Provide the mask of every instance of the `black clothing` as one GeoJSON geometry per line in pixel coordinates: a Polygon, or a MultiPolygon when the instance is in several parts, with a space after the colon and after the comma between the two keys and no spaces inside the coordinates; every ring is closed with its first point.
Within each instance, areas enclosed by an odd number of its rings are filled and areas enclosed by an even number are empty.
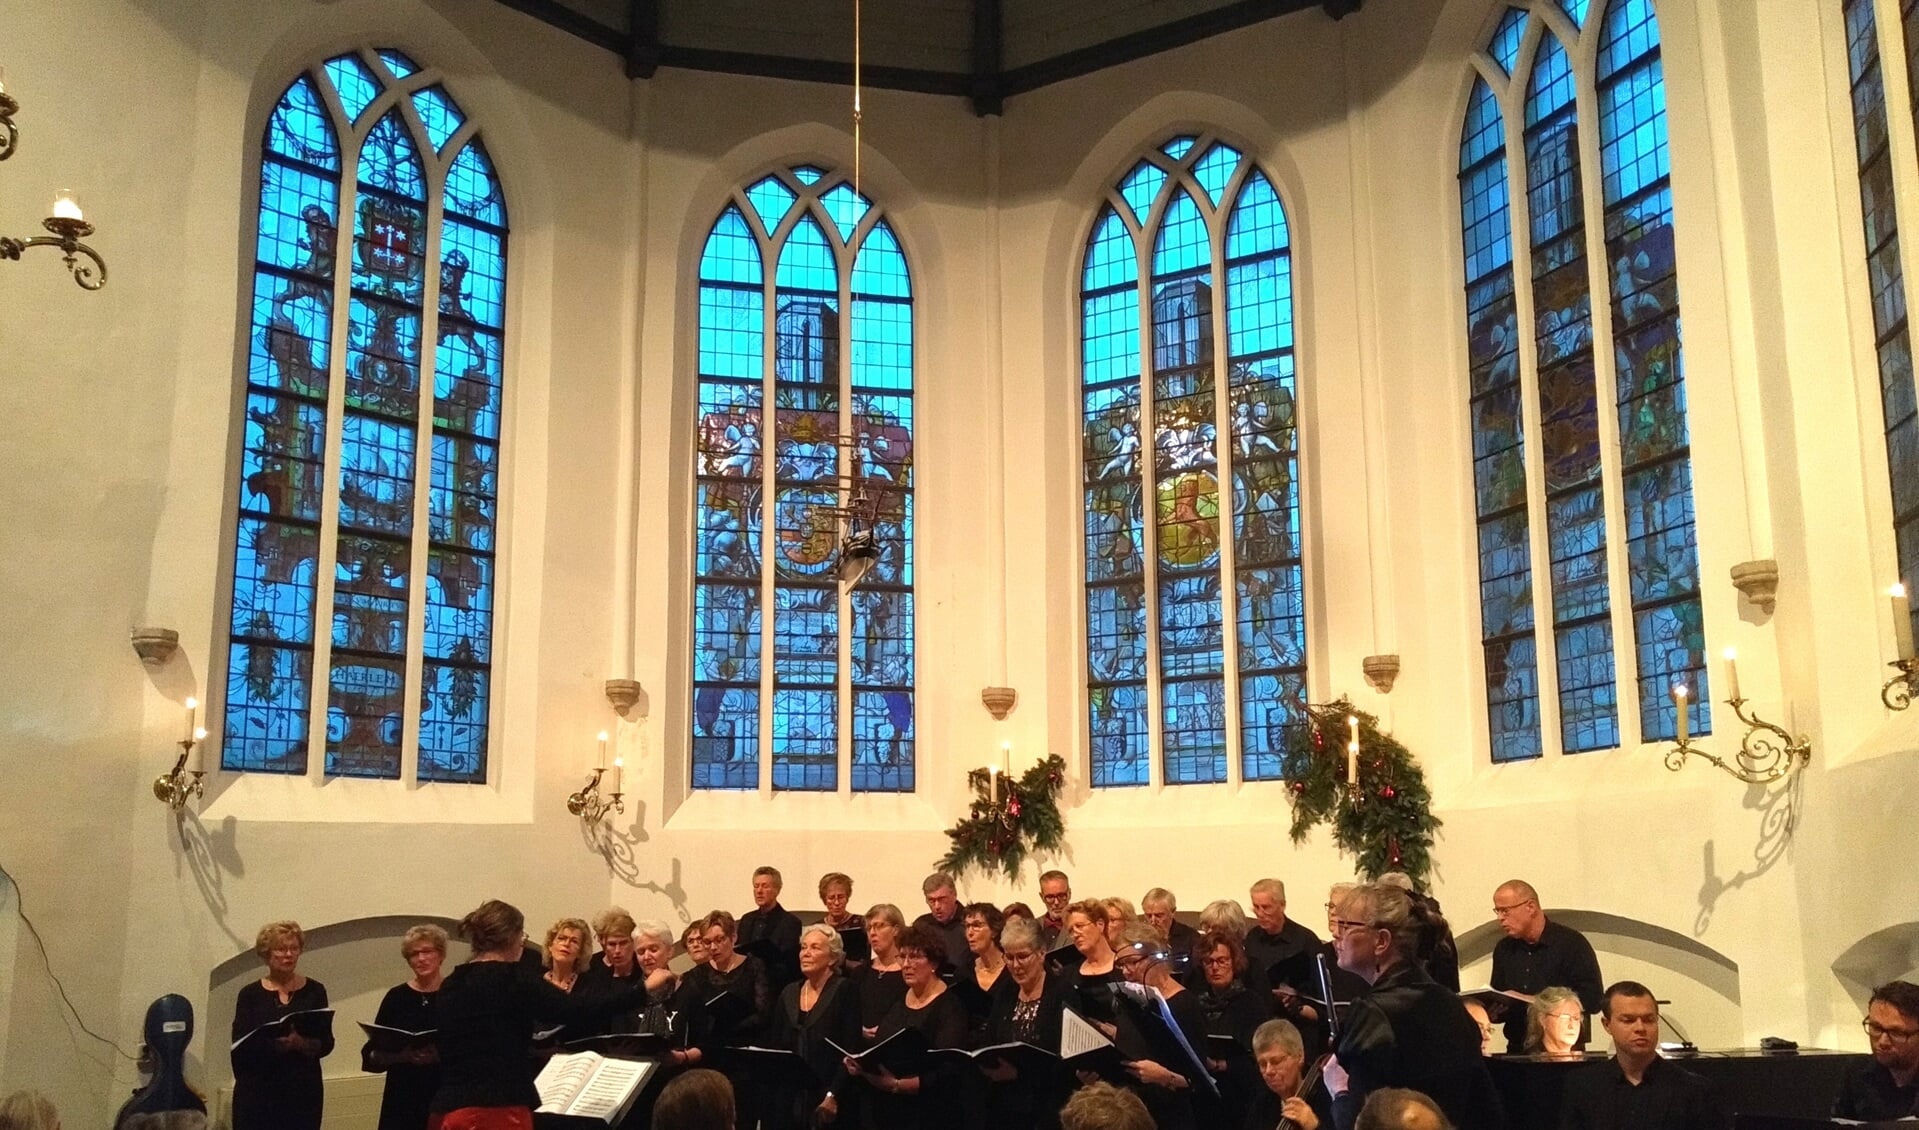
{"type": "Polygon", "coordinates": [[[452,970],[437,995],[442,1081],[430,1109],[441,1114],[466,1107],[536,1107],[541,1104],[533,1083],[537,1067],[528,1054],[528,1040],[539,1018],[580,1026],[591,1025],[605,1015],[635,1006],[645,993],[640,987],[603,998],[565,993],[543,979],[541,971],[523,964],[498,961],[471,961],[452,970]]]}
{"type": "Polygon", "coordinates": [[[1630,1082],[1615,1060],[1576,1070],[1567,1081],[1560,1105],[1560,1130],[1731,1130],[1732,1118],[1707,1080],[1659,1058],[1652,1060],[1637,1087],[1630,1082]]]}
{"type": "MultiPolygon", "coordinates": [[[[1584,1047],[1590,1033],[1590,1017],[1599,1013],[1604,1005],[1604,986],[1595,952],[1587,939],[1575,929],[1548,920],[1538,941],[1529,943],[1509,936],[1501,938],[1494,947],[1489,985],[1494,988],[1532,994],[1551,986],[1567,987],[1576,993],[1587,1016],[1578,1046],[1584,1047]]],[[[1527,1010],[1522,1007],[1508,1008],[1504,1022],[1509,1054],[1523,1053],[1527,1034],[1527,1010]]]]}
{"type": "MultiPolygon", "coordinates": [[[[886,1093],[868,1088],[862,1096],[862,1110],[868,1130],[953,1130],[960,1125],[962,1108],[960,1089],[966,1073],[972,1070],[948,1057],[941,1057],[919,1077],[919,1091],[916,1095],[886,1093]]],[[[910,1026],[922,1032],[931,1048],[962,1047],[967,1015],[953,992],[947,990],[919,1009],[910,1008],[904,997],[894,1005],[879,1026],[879,1040],[910,1026]]]]}
{"type": "Polygon", "coordinates": [[[1862,1121],[1895,1120],[1919,1113],[1919,1079],[1902,1087],[1895,1082],[1889,1070],[1875,1062],[1867,1062],[1857,1068],[1846,1077],[1832,1107],[1833,1117],[1862,1121]]]}
{"type": "Polygon", "coordinates": [[[1125,977],[1116,966],[1107,972],[1094,974],[1083,972],[1083,965],[1069,968],[1059,976],[1066,995],[1066,1004],[1090,1020],[1112,1022],[1117,1014],[1113,998],[1113,986],[1125,983],[1125,977]]]}
{"type": "MultiPolygon", "coordinates": [[[[1288,918],[1277,933],[1270,933],[1255,924],[1249,928],[1243,940],[1249,968],[1268,975],[1275,964],[1310,953],[1320,945],[1320,939],[1312,930],[1295,920],[1288,918]]],[[[1309,984],[1292,984],[1293,989],[1308,993],[1313,989],[1309,984]]]]}
{"type": "MultiPolygon", "coordinates": [[[[441,1071],[438,1062],[423,1065],[375,1062],[370,1041],[362,1050],[362,1070],[369,1073],[386,1073],[386,1078],[377,1130],[424,1130],[429,1117],[431,1101],[440,1084],[441,1071]]],[[[403,983],[390,989],[381,1002],[373,1023],[385,1027],[416,1032],[437,1030],[436,1009],[437,992],[423,993],[403,983]]]]}
{"type": "MultiPolygon", "coordinates": [[[[1223,1060],[1225,1066],[1213,1072],[1220,1088],[1223,1113],[1222,1126],[1238,1126],[1259,1094],[1266,1091],[1252,1049],[1254,1032],[1273,1015],[1266,1001],[1248,989],[1237,979],[1218,991],[1206,984],[1183,995],[1193,996],[1201,1008],[1208,1035],[1230,1037],[1235,1046],[1223,1056],[1217,1048],[1195,1048],[1210,1060],[1223,1060]]],[[[1277,1121],[1277,1103],[1274,1116],[1262,1130],[1271,1130],[1277,1121]]]]}
{"type": "Polygon", "coordinates": [[[901,971],[897,969],[882,971],[868,965],[860,970],[852,979],[857,992],[862,1027],[877,1029],[897,1002],[903,999],[906,990],[901,971]]]}
{"type": "Polygon", "coordinates": [[[1201,938],[1198,930],[1175,919],[1170,926],[1167,933],[1167,942],[1172,954],[1174,969],[1180,971],[1198,967],[1198,962],[1193,953],[1193,947],[1201,938]]]}
{"type": "MultiPolygon", "coordinates": [[[[322,1041],[319,1057],[281,1050],[275,1040],[259,1036],[232,1052],[231,1061],[235,1079],[231,1124],[234,1130],[318,1130],[322,1119],[323,1097],[319,1059],[333,1051],[334,1041],[330,1034],[322,1041]]],[[[253,980],[238,991],[231,1038],[236,1040],[264,1024],[278,1020],[292,1013],[329,1007],[323,983],[310,979],[282,1005],[278,991],[253,980]]]]}
{"type": "Polygon", "coordinates": [[[691,1027],[691,1043],[700,1049],[702,1065],[714,1067],[729,1079],[736,1096],[736,1125],[742,1130],[750,1130],[760,1117],[759,1102],[762,1097],[754,1086],[748,1066],[734,1057],[721,1054],[724,1048],[758,1044],[763,1039],[773,1011],[774,1000],[764,964],[755,956],[741,955],[741,962],[728,972],[719,972],[711,962],[693,968],[685,979],[695,1015],[691,1027]],[[708,1003],[724,993],[738,998],[749,1006],[745,1016],[735,1023],[726,1023],[708,1003]]]}
{"type": "MultiPolygon", "coordinates": [[[[1186,1078],[1188,1086],[1180,1090],[1137,1081],[1128,1085],[1143,1100],[1158,1130],[1196,1130],[1220,1126],[1218,1099],[1207,1092],[1193,1065],[1177,1061],[1168,1062],[1157,1056],[1148,1056],[1168,1070],[1186,1078]]],[[[1206,1019],[1196,993],[1189,990],[1166,997],[1167,1007],[1187,1043],[1203,1061],[1206,1045],[1206,1019]]],[[[1139,1051],[1130,1047],[1126,1025],[1122,1023],[1119,1043],[1122,1053],[1134,1056],[1139,1051]]]]}
{"type": "Polygon", "coordinates": [[[1040,935],[1040,947],[1043,952],[1049,952],[1061,944],[1060,939],[1066,936],[1066,932],[1064,916],[1056,918],[1049,914],[1037,919],[1040,935]]]}
{"type": "Polygon", "coordinates": [[[776,903],[765,909],[756,909],[738,918],[736,948],[744,952],[749,946],[762,947],[752,950],[766,964],[770,985],[775,993],[800,978],[798,958],[802,926],[799,918],[776,903]]]}
{"type": "Polygon", "coordinates": [[[990,1042],[986,1037],[995,1001],[1014,982],[1009,969],[1003,964],[990,984],[984,987],[979,984],[977,966],[968,967],[951,986],[967,1013],[968,1021],[966,1044],[967,1048],[976,1048],[990,1042]]]}
{"type": "MultiPolygon", "coordinates": [[[[1260,1083],[1259,1095],[1252,1104],[1245,1118],[1237,1124],[1245,1130],[1275,1130],[1282,1115],[1283,1101],[1260,1081],[1255,1080],[1260,1083]]],[[[1335,1123],[1332,1102],[1324,1086],[1320,1083],[1304,1098],[1319,1120],[1322,1130],[1332,1130],[1335,1123]]]]}
{"type": "MultiPolygon", "coordinates": [[[[1047,974],[1036,1002],[1021,1002],[1019,986],[1009,978],[1002,982],[1005,991],[995,993],[986,1036],[986,1044],[1024,1042],[1055,1052],[1059,1051],[1066,990],[1060,978],[1047,974]]],[[[1058,1126],[1058,1113],[1077,1081],[1061,1066],[1038,1078],[1018,1077],[1006,1083],[986,1083],[984,1126],[992,1130],[1026,1130],[1035,1126],[1049,1130],[1058,1126]]]]}
{"type": "Polygon", "coordinates": [[[804,982],[788,985],[782,992],[772,1018],[767,1046],[797,1052],[809,1072],[804,1077],[797,1074],[775,1081],[771,1093],[764,1095],[761,1107],[767,1130],[797,1130],[811,1125],[812,1113],[827,1091],[847,1091],[842,1054],[827,1041],[852,1050],[861,1044],[859,1002],[856,986],[845,977],[836,973],[827,979],[811,1009],[801,1011],[800,1003],[804,982]]]}
{"type": "Polygon", "coordinates": [[[912,922],[913,927],[932,931],[940,936],[946,947],[945,967],[942,971],[942,975],[949,971],[956,976],[965,974],[970,967],[971,955],[966,939],[964,921],[965,916],[962,910],[956,910],[952,919],[948,922],[942,923],[929,912],[921,915],[912,922]]]}
{"type": "Polygon", "coordinates": [[[1377,977],[1368,994],[1351,1005],[1336,1047],[1337,1060],[1350,1076],[1350,1089],[1333,1102],[1339,1130],[1349,1130],[1360,1107],[1371,1092],[1388,1087],[1408,1087],[1430,1096],[1454,1125],[1479,1130],[1497,1130],[1504,1125],[1503,1112],[1480,1054],[1480,1032],[1456,995],[1436,984],[1417,964],[1401,961],[1377,977]]]}
{"type": "Polygon", "coordinates": [[[1442,986],[1456,993],[1460,990],[1458,951],[1453,931],[1444,918],[1439,901],[1431,895],[1420,892],[1412,892],[1410,897],[1426,911],[1426,917],[1419,934],[1415,955],[1433,979],[1442,986]]]}
{"type": "MultiPolygon", "coordinates": [[[[645,978],[636,961],[626,977],[618,976],[610,965],[605,964],[591,965],[585,972],[578,975],[571,991],[573,995],[592,1000],[601,1000],[623,993],[630,994],[644,986],[645,978]]],[[[636,1032],[644,1030],[641,1021],[648,1002],[641,999],[620,1012],[606,1016],[586,1031],[570,1028],[560,1036],[564,1042],[600,1034],[636,1032]]]]}

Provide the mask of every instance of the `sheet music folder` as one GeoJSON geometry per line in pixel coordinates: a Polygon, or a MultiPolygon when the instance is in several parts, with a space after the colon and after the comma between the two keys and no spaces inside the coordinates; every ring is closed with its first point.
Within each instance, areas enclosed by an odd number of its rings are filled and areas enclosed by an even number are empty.
{"type": "Polygon", "coordinates": [[[331,1035],[334,1012],[332,1008],[296,1011],[255,1028],[232,1042],[229,1050],[236,1050],[249,1041],[258,1038],[278,1039],[292,1031],[309,1038],[324,1039],[331,1035]]]}

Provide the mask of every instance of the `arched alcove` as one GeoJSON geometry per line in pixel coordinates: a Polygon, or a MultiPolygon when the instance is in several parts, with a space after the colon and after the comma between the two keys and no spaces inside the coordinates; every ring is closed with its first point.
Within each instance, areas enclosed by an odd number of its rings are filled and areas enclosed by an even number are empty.
{"type": "Polygon", "coordinates": [[[1919,978],[1919,921],[1909,921],[1884,928],[1862,937],[1833,960],[1831,968],[1853,1001],[1863,1009],[1874,987],[1895,979],[1912,981],[1919,978]]]}

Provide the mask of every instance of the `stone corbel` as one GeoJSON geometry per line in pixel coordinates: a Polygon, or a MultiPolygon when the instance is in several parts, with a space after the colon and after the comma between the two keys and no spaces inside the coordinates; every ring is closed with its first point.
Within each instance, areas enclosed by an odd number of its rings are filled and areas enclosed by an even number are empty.
{"type": "Polygon", "coordinates": [[[1732,583],[1757,609],[1770,615],[1776,606],[1776,592],[1779,574],[1777,561],[1773,559],[1761,559],[1738,563],[1732,566],[1730,572],[1732,583]]]}
{"type": "Polygon", "coordinates": [[[1401,666],[1400,657],[1396,654],[1367,656],[1362,661],[1362,670],[1367,681],[1381,694],[1390,694],[1396,681],[1401,666]]]}
{"type": "Polygon", "coordinates": [[[142,663],[150,667],[162,666],[177,652],[179,645],[179,634],[177,630],[154,627],[137,627],[132,629],[130,635],[132,646],[142,663]]]}
{"type": "Polygon", "coordinates": [[[985,687],[981,693],[982,703],[995,719],[1002,722],[1015,707],[1017,702],[1017,690],[1009,687],[985,687]]]}

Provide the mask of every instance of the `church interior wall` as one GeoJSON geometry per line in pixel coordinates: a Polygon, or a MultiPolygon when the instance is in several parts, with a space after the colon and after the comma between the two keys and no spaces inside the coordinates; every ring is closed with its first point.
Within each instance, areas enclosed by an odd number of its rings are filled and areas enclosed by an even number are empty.
{"type": "MultiPolygon", "coordinates": [[[[0,849],[80,1017],[131,1051],[148,1001],[183,992],[203,1024],[190,1062],[209,1085],[227,1078],[224,1019],[258,925],[285,916],[329,931],[310,968],[355,1015],[402,975],[395,922],[458,915],[490,895],[519,902],[533,927],[612,903],[677,924],[716,905],[743,910],[752,866],[779,865],[801,909],[822,871],[851,871],[858,905],[893,899],[907,912],[966,795],[963,773],[1011,741],[1016,769],[1047,751],[1068,758],[1066,867],[1081,895],[1170,886],[1191,910],[1272,873],[1288,880],[1295,916],[1320,929],[1324,887],[1351,872],[1323,833],[1291,845],[1281,785],[1092,791],[1086,784],[1076,278],[1098,199],[1142,151],[1180,129],[1210,130],[1257,157],[1285,201],[1296,259],[1311,696],[1350,696],[1417,752],[1445,823],[1435,887],[1460,931],[1485,923],[1490,890],[1519,873],[1564,912],[1613,914],[1649,929],[1596,938],[1607,973],[1650,982],[1702,1045],[1770,1035],[1854,1048],[1863,970],[1833,971],[1842,953],[1904,974],[1902,945],[1857,946],[1919,919],[1913,888],[1860,866],[1893,855],[1914,772],[1914,721],[1878,705],[1892,627],[1882,594],[1894,562],[1840,24],[1824,0],[1662,0],[1708,654],[1733,643],[1754,708],[1812,736],[1814,763],[1791,792],[1748,790],[1701,764],[1670,774],[1655,744],[1496,766],[1485,758],[1455,175],[1467,56],[1498,16],[1493,0],[1374,4],[1339,24],[1307,11],[1014,98],[1002,119],[975,119],[960,99],[868,91],[862,187],[891,216],[912,267],[916,318],[919,792],[904,797],[694,792],[687,778],[695,260],[730,189],[784,162],[851,166],[850,96],[843,88],[668,70],[629,84],[613,57],[488,0],[75,1],[29,8],[2,61],[23,103],[21,153],[0,172],[0,215],[13,233],[62,187],[80,192],[114,274],[106,290],[82,296],[44,251],[4,266],[6,367],[0,385],[0,590],[5,623],[0,849]],[[188,693],[213,698],[223,651],[239,320],[251,252],[244,220],[265,110],[298,68],[346,46],[392,42],[441,70],[493,150],[512,208],[508,434],[494,778],[475,788],[221,776],[180,821],[150,798],[188,693]],[[629,760],[628,811],[598,843],[563,809],[605,727],[629,760]],[[1731,564],[1762,556],[1780,561],[1778,610],[1758,612],[1726,580],[1731,564]],[[181,630],[181,655],[155,671],[128,654],[126,629],[147,623],[181,630]],[[1737,968],[1736,986],[1652,941],[1660,930],[1697,941],[1737,968]],[[1404,664],[1390,696],[1366,685],[1360,660],[1391,652],[1404,664]],[[615,717],[601,686],[629,676],[646,689],[641,710],[615,717]],[[991,684],[1018,688],[1018,708],[995,724],[977,698],[991,684]]],[[[112,1109],[133,1068],[70,1025],[32,937],[0,898],[0,1091],[41,1086],[72,1112],[112,1109]]],[[[968,879],[964,898],[1034,900],[1032,868],[1022,883],[968,879]]],[[[1901,178],[1919,178],[1913,122],[1892,115],[1901,178]]],[[[1720,708],[1709,747],[1725,750],[1737,735],[1720,708]]],[[[328,1074],[358,1066],[345,1041],[328,1074]]]]}

